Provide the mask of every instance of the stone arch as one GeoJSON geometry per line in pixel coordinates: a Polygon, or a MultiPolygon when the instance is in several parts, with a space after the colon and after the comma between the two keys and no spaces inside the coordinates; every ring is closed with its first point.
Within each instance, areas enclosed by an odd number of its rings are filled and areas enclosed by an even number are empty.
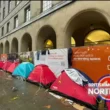
{"type": "Polygon", "coordinates": [[[18,39],[17,38],[13,38],[12,40],[11,47],[11,52],[14,53],[18,53],[18,39]]]}
{"type": "Polygon", "coordinates": [[[74,37],[76,44],[76,46],[84,46],[84,41],[87,34],[94,30],[99,29],[107,31],[109,33],[110,33],[110,29],[109,24],[106,18],[103,14],[96,10],[92,9],[87,9],[89,10],[85,10],[78,13],[73,17],[71,18],[67,24],[66,29],[65,47],[70,47],[71,38],[70,40],[71,35],[73,37],[74,37]]]}
{"type": "Polygon", "coordinates": [[[46,25],[44,26],[39,30],[37,38],[37,45],[36,46],[38,47],[35,47],[39,50],[41,50],[45,49],[45,44],[47,40],[51,40],[52,44],[53,42],[53,47],[51,47],[55,49],[56,47],[56,34],[53,28],[49,25],[46,25]]]}
{"type": "Polygon", "coordinates": [[[8,54],[9,52],[9,41],[6,41],[5,44],[5,53],[8,54]]]}
{"type": "Polygon", "coordinates": [[[33,51],[32,50],[32,38],[30,34],[29,33],[25,33],[21,39],[21,52],[33,51]]]}
{"type": "Polygon", "coordinates": [[[1,43],[0,46],[0,54],[3,54],[3,43],[1,43]]]}

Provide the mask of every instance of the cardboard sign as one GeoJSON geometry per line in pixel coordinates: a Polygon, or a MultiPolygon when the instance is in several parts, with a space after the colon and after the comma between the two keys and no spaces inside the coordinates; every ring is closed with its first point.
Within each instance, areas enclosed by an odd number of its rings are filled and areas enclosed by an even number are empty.
{"type": "Polygon", "coordinates": [[[96,82],[103,76],[107,74],[110,74],[110,46],[108,45],[104,46],[98,46],[82,47],[72,48],[73,53],[72,58],[72,67],[80,70],[83,72],[84,72],[91,78],[96,82]]]}

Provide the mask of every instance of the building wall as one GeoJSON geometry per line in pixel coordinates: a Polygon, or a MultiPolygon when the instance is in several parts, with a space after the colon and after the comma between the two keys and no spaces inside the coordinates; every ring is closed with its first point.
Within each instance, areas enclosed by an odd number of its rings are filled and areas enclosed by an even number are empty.
{"type": "MultiPolygon", "coordinates": [[[[66,4],[64,3],[68,1],[58,1],[52,3],[56,6],[54,6],[49,10],[45,12],[41,13],[41,2],[39,1],[33,1],[29,2],[27,1],[23,1],[23,2],[19,4],[20,5],[16,7],[16,9],[11,12],[10,15],[7,16],[5,20],[0,23],[0,29],[4,23],[5,27],[7,22],[10,18],[11,25],[11,29],[10,33],[1,38],[0,43],[3,43],[4,48],[3,51],[5,50],[5,44],[6,40],[8,40],[10,44],[10,51],[11,53],[12,44],[11,46],[13,38],[17,38],[18,40],[18,47],[19,52],[21,52],[22,44],[22,38],[25,33],[27,33],[31,36],[32,40],[32,51],[38,50],[40,49],[36,46],[39,45],[41,45],[41,42],[38,42],[38,38],[41,36],[39,34],[41,30],[45,26],[49,26],[55,31],[56,37],[56,48],[62,48],[69,47],[68,41],[69,43],[70,39],[67,33],[68,28],[70,28],[69,26],[71,21],[79,14],[85,11],[89,10],[93,10],[101,14],[105,17],[108,22],[108,26],[110,23],[110,8],[109,10],[110,1],[78,1],[70,3],[67,5],[63,7],[62,6],[62,4],[66,4]],[[29,5],[30,3],[31,7],[31,21],[24,23],[24,9],[25,7],[29,5]],[[23,8],[23,9],[20,10],[18,14],[19,16],[19,21],[20,23],[18,28],[13,30],[13,17],[17,14],[15,14],[22,6],[23,8]],[[46,14],[46,13],[50,13],[48,12],[52,10],[54,11],[47,15],[46,14]],[[58,7],[62,7],[62,8],[59,9],[55,11],[58,7]],[[24,5],[25,4],[27,5],[24,5]]],[[[70,30],[75,30],[76,26],[74,25],[72,26],[70,30]]],[[[93,19],[94,21],[94,18],[90,18],[93,19]]],[[[72,21],[75,22],[77,21],[72,21]]],[[[1,34],[1,30],[0,32],[1,34]]]]}

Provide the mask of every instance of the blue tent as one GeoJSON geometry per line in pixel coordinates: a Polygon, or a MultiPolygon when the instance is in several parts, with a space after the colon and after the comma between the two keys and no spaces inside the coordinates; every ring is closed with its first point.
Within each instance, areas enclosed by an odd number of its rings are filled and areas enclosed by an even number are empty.
{"type": "Polygon", "coordinates": [[[34,65],[32,63],[28,62],[24,62],[22,63],[17,66],[12,74],[14,76],[19,76],[24,78],[28,78],[29,74],[33,71],[34,67],[34,65]]]}

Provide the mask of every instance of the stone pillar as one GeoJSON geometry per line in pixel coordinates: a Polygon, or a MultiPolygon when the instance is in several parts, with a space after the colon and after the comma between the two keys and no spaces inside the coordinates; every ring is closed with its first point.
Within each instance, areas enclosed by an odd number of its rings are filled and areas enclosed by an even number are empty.
{"type": "Polygon", "coordinates": [[[9,40],[9,53],[11,53],[12,44],[12,40],[11,43],[9,40]]]}
{"type": "Polygon", "coordinates": [[[21,40],[22,39],[18,40],[18,53],[22,52],[21,51],[21,40]]]}
{"type": "Polygon", "coordinates": [[[5,41],[3,44],[3,53],[5,53],[5,41]]]}
{"type": "Polygon", "coordinates": [[[64,32],[60,30],[57,30],[56,33],[56,48],[64,48],[68,45],[66,45],[68,41],[68,39],[66,39],[66,36],[64,32]]]}

